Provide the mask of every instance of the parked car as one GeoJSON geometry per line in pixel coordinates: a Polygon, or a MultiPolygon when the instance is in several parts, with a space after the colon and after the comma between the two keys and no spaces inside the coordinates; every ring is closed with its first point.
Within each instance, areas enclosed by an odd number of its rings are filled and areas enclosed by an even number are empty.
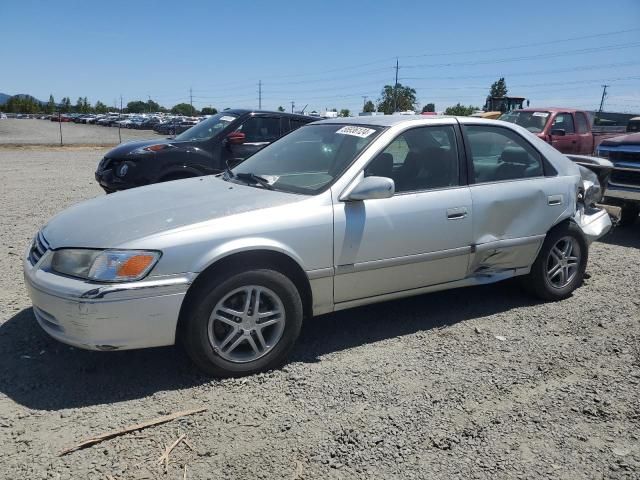
{"type": "Polygon", "coordinates": [[[640,133],[631,133],[631,134],[614,137],[603,140],[598,147],[598,155],[608,159],[613,163],[613,167],[606,193],[605,203],[621,207],[620,225],[631,225],[636,221],[640,212],[640,133]]]}
{"type": "Polygon", "coordinates": [[[525,128],[550,144],[563,153],[569,154],[592,155],[595,150],[594,136],[591,129],[591,120],[589,114],[585,111],[555,107],[553,108],[530,108],[514,110],[500,116],[500,120],[517,124],[525,128]]]}
{"type": "Polygon", "coordinates": [[[59,115],[55,114],[50,117],[50,121],[55,122],[71,122],[72,118],[67,114],[63,114],[59,115]]]}
{"type": "MultiPolygon", "coordinates": [[[[296,341],[304,318],[367,304],[439,290],[490,283],[520,275],[525,286],[543,300],[565,299],[582,283],[590,243],[611,229],[608,213],[594,206],[602,193],[595,176],[516,124],[471,118],[382,116],[333,119],[306,125],[276,141],[223,174],[164,183],[97,198],[73,206],[54,217],[38,233],[23,259],[25,279],[38,324],[52,337],[80,348],[114,350],[170,345],[181,339],[193,361],[210,374],[225,376],[245,375],[279,366],[296,341]]],[[[221,116],[192,129],[200,138],[210,138],[221,116]]],[[[233,112],[240,124],[261,114],[233,112]]],[[[219,133],[243,132],[230,122],[219,133]]]]}
{"type": "Polygon", "coordinates": [[[630,133],[640,132],[640,117],[632,117],[628,122],[626,129],[627,132],[630,133]]]}
{"type": "Polygon", "coordinates": [[[245,110],[227,110],[193,126],[173,139],[137,141],[122,144],[108,152],[100,162],[94,176],[107,193],[139,186],[181,178],[220,173],[229,165],[236,164],[288,132],[316,119],[304,116],[278,112],[260,112],[245,110]]]}
{"type": "Polygon", "coordinates": [[[118,114],[110,114],[95,123],[102,126],[109,126],[109,127],[114,125],[119,121],[124,119],[124,117],[118,114]]]}
{"type": "Polygon", "coordinates": [[[158,133],[164,135],[175,135],[177,126],[181,124],[183,120],[181,117],[175,117],[167,120],[156,125],[153,129],[158,133]]]}

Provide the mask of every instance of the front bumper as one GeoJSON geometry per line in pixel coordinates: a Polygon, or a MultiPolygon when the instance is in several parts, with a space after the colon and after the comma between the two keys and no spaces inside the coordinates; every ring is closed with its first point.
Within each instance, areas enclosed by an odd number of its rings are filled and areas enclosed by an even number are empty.
{"type": "Polygon", "coordinates": [[[50,250],[33,266],[26,254],[23,259],[25,284],[33,304],[34,316],[43,330],[57,340],[83,349],[100,350],[133,349],[170,345],[174,344],[179,312],[187,290],[196,276],[192,273],[152,277],[135,282],[112,284],[99,284],[59,275],[39,267],[46,264],[50,255],[50,250]]]}
{"type": "Polygon", "coordinates": [[[95,178],[99,185],[104,189],[106,193],[110,193],[135,187],[137,185],[131,184],[133,183],[123,181],[123,180],[115,175],[112,170],[107,170],[101,171],[99,170],[95,172],[95,178]]]}
{"type": "Polygon", "coordinates": [[[626,201],[635,202],[640,202],[640,187],[624,186],[615,185],[609,184],[605,192],[605,197],[609,198],[613,198],[626,201]]]}

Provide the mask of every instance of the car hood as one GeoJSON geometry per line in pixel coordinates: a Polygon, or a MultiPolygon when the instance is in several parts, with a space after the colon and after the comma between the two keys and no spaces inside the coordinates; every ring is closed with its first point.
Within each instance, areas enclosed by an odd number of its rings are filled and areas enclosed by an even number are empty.
{"type": "Polygon", "coordinates": [[[299,201],[307,198],[301,195],[280,192],[228,182],[212,175],[168,182],[132,189],[92,199],[70,207],[51,219],[41,231],[52,248],[71,247],[100,248],[115,248],[127,242],[162,232],[218,218],[299,201]]]}
{"type": "Polygon", "coordinates": [[[640,147],[640,133],[633,133],[631,134],[618,136],[606,139],[602,141],[600,145],[607,146],[633,145],[640,147]]]}
{"type": "Polygon", "coordinates": [[[135,150],[144,147],[152,145],[169,144],[179,146],[187,144],[189,142],[178,142],[167,139],[153,139],[149,140],[133,141],[120,144],[105,154],[105,158],[110,158],[121,159],[135,150]]]}

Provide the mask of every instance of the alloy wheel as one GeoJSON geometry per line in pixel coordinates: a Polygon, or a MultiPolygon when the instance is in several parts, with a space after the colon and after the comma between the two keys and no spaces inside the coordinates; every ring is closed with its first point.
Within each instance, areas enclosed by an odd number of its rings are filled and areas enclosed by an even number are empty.
{"type": "Polygon", "coordinates": [[[547,258],[546,267],[546,274],[547,280],[552,287],[559,289],[564,288],[572,282],[578,272],[581,259],[581,253],[580,246],[577,240],[570,236],[560,238],[551,249],[547,258]]]}
{"type": "Polygon", "coordinates": [[[285,311],[282,301],[276,293],[269,289],[261,286],[251,285],[238,288],[225,295],[216,305],[209,318],[208,327],[209,340],[215,352],[224,359],[232,362],[243,363],[254,361],[264,356],[275,347],[281,338],[285,327],[285,311]]]}

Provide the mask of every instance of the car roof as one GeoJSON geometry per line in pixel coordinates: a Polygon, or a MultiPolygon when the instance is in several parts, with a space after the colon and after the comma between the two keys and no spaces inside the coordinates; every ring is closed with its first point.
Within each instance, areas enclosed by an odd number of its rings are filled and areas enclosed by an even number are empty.
{"type": "Polygon", "coordinates": [[[266,114],[277,115],[287,117],[305,119],[309,121],[314,121],[315,117],[299,114],[295,114],[284,112],[261,110],[238,109],[228,109],[218,113],[227,113],[239,115],[250,114],[266,114]]]}
{"type": "Polygon", "coordinates": [[[517,111],[534,112],[538,111],[561,112],[575,113],[576,112],[584,112],[584,110],[577,109],[573,108],[553,107],[538,107],[536,108],[530,107],[521,109],[514,110],[517,111]]]}
{"type": "Polygon", "coordinates": [[[383,126],[388,127],[408,122],[415,122],[419,121],[423,123],[426,121],[431,121],[435,123],[444,118],[457,118],[453,116],[442,116],[406,115],[381,115],[377,116],[345,117],[326,119],[321,120],[315,123],[332,124],[368,125],[377,126],[383,126]]]}

